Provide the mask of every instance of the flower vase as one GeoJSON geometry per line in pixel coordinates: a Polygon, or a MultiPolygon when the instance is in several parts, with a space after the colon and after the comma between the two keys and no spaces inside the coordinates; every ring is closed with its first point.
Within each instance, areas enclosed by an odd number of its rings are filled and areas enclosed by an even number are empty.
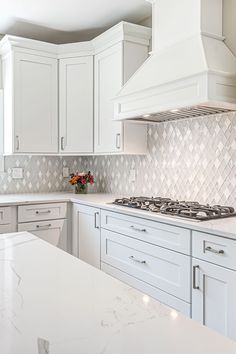
{"type": "Polygon", "coordinates": [[[88,185],[86,184],[76,184],[75,187],[75,194],[87,194],[88,189],[88,185]]]}

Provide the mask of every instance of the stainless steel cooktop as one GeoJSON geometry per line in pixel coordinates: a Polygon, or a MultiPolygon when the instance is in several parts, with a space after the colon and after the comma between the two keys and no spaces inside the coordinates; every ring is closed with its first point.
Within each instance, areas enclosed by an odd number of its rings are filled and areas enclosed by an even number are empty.
{"type": "Polygon", "coordinates": [[[236,213],[233,207],[217,205],[210,206],[209,204],[203,205],[197,202],[185,201],[173,200],[169,198],[155,197],[150,198],[141,196],[139,197],[127,197],[115,199],[114,204],[122,206],[127,207],[144,210],[157,213],[179,217],[182,217],[194,220],[200,221],[216,219],[225,218],[229,217],[236,216],[236,213]]]}

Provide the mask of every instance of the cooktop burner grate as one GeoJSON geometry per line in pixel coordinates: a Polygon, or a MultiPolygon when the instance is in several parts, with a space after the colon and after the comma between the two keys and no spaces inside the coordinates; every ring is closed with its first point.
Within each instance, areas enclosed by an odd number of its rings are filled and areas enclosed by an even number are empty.
{"type": "Polygon", "coordinates": [[[167,215],[186,218],[200,221],[216,219],[225,218],[229,217],[236,216],[236,213],[233,207],[224,206],[216,205],[210,206],[209,204],[203,205],[197,202],[173,200],[169,198],[155,197],[150,198],[141,196],[142,197],[119,198],[114,201],[113,204],[137,209],[144,210],[167,215]]]}

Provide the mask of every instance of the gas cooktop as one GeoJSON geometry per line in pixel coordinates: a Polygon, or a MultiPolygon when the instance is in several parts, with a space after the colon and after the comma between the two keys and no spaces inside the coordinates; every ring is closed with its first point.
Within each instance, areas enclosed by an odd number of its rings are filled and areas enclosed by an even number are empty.
{"type": "Polygon", "coordinates": [[[229,217],[236,216],[236,213],[233,207],[224,206],[216,205],[210,206],[209,204],[203,205],[197,202],[183,201],[173,200],[169,198],[154,197],[150,198],[140,196],[142,197],[119,198],[114,200],[113,204],[138,209],[179,217],[182,217],[198,221],[217,219],[229,217]]]}

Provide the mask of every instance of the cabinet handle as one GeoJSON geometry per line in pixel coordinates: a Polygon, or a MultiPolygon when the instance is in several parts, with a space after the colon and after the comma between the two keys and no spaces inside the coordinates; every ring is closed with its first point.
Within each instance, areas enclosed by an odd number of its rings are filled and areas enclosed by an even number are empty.
{"type": "Polygon", "coordinates": [[[197,289],[198,291],[199,287],[199,286],[196,285],[196,270],[199,269],[199,265],[195,265],[197,266],[193,266],[193,289],[197,289]]]}
{"type": "Polygon", "coordinates": [[[220,249],[221,250],[216,250],[209,246],[205,248],[205,252],[206,251],[216,254],[223,255],[225,253],[224,250],[220,249]]]}
{"type": "Polygon", "coordinates": [[[142,260],[138,259],[133,256],[131,256],[128,258],[134,261],[134,262],[142,264],[146,264],[146,260],[142,260]]]}
{"type": "Polygon", "coordinates": [[[145,229],[141,229],[136,227],[132,225],[129,227],[135,231],[142,232],[147,232],[147,230],[145,229]]]}
{"type": "Polygon", "coordinates": [[[39,214],[48,214],[52,212],[50,210],[44,211],[38,211],[38,209],[35,213],[38,215],[39,214]]]}
{"type": "Polygon", "coordinates": [[[116,148],[119,149],[121,148],[120,143],[120,136],[121,136],[119,132],[117,135],[116,133],[116,148]]]}
{"type": "Polygon", "coordinates": [[[40,229],[41,228],[49,228],[53,225],[50,224],[46,224],[48,225],[36,225],[36,228],[40,229]]]}
{"type": "Polygon", "coordinates": [[[64,141],[64,137],[61,137],[61,150],[64,150],[65,148],[64,141]]]}
{"type": "Polygon", "coordinates": [[[97,229],[99,229],[99,224],[97,222],[97,216],[99,216],[99,212],[95,212],[94,217],[94,227],[97,229]]]}
{"type": "Polygon", "coordinates": [[[19,137],[17,134],[16,139],[16,149],[18,152],[20,148],[20,144],[19,137]]]}

